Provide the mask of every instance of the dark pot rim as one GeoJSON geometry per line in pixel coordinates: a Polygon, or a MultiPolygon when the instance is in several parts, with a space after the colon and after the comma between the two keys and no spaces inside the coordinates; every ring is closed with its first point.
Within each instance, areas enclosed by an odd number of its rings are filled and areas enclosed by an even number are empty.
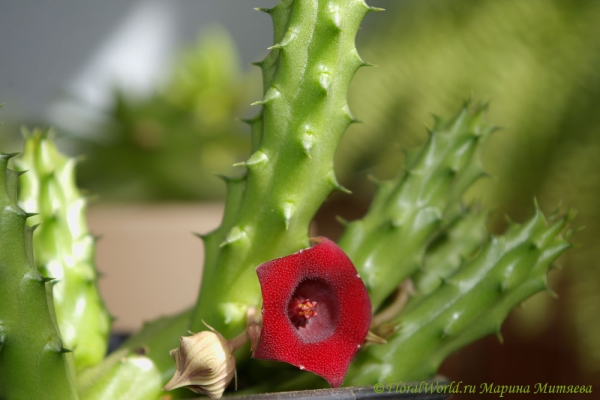
{"type": "Polygon", "coordinates": [[[438,376],[432,379],[414,382],[380,383],[372,386],[348,387],[269,393],[260,394],[238,395],[233,394],[223,397],[235,400],[277,400],[300,399],[323,400],[327,399],[346,400],[391,399],[416,400],[436,400],[447,399],[451,397],[449,390],[449,382],[447,378],[438,376]]]}

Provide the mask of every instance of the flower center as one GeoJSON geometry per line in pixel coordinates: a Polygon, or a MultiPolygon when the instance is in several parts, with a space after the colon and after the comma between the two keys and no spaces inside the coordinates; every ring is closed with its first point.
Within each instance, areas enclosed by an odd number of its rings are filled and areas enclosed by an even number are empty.
{"type": "Polygon", "coordinates": [[[337,324],[338,306],[337,298],[332,287],[323,281],[319,280],[308,280],[301,283],[294,292],[288,305],[288,316],[290,321],[300,338],[305,342],[310,342],[322,340],[332,334],[337,324]]]}
{"type": "Polygon", "coordinates": [[[309,298],[302,300],[298,298],[294,298],[290,303],[290,308],[289,312],[290,318],[296,327],[304,327],[309,319],[318,315],[316,310],[317,304],[316,300],[311,302],[309,298]]]}

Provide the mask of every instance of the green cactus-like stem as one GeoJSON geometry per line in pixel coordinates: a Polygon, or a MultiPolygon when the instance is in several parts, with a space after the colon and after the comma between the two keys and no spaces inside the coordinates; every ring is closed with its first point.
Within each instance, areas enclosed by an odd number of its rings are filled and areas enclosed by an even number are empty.
{"type": "Polygon", "coordinates": [[[423,265],[411,278],[414,286],[414,293],[410,300],[408,307],[412,307],[421,299],[433,292],[471,256],[481,247],[488,235],[485,223],[488,214],[480,211],[467,210],[461,214],[441,236],[435,240],[427,250],[424,258],[423,265]]]}
{"type": "Polygon", "coordinates": [[[52,297],[52,279],[43,277],[35,267],[31,245],[33,228],[26,225],[26,220],[31,216],[17,206],[17,187],[18,173],[7,169],[10,155],[0,153],[0,348],[0,398],[13,399],[45,399],[50,392],[53,398],[62,399],[76,399],[77,395],[73,383],[74,374],[71,354],[64,346],[56,322],[52,297]]]}
{"type": "Polygon", "coordinates": [[[404,280],[416,272],[422,264],[425,249],[441,228],[459,214],[461,196],[472,183],[484,174],[480,159],[481,147],[495,129],[484,122],[485,106],[471,111],[469,105],[465,105],[454,119],[447,121],[438,118],[423,149],[407,155],[408,170],[395,180],[381,183],[367,215],[363,219],[349,223],[339,242],[355,265],[369,290],[374,308],[378,308],[386,297],[404,280]]]}
{"type": "MultiPolygon", "coordinates": [[[[230,339],[244,329],[246,308],[260,305],[260,292],[255,269],[260,263],[289,254],[308,246],[308,227],[313,216],[330,191],[338,187],[333,171],[333,155],[346,126],[353,122],[346,101],[347,88],[356,70],[363,65],[354,46],[354,36],[364,15],[372,10],[362,0],[342,1],[298,1],[284,0],[268,12],[273,18],[276,45],[260,66],[263,72],[265,93],[262,112],[247,122],[251,125],[253,154],[245,164],[248,174],[239,178],[225,178],[227,193],[224,220],[218,229],[206,235],[198,235],[204,240],[205,256],[202,290],[189,328],[193,331],[205,330],[202,319],[230,339]]],[[[120,387],[119,394],[128,391],[131,399],[154,399],[158,394],[134,389],[145,379],[118,379],[118,384],[112,384],[110,378],[95,379],[93,392],[86,388],[84,393],[99,393],[120,387]]],[[[148,373],[138,372],[147,378],[145,383],[157,388],[159,376],[172,375],[174,364],[172,360],[168,366],[152,362],[148,373]]],[[[121,377],[110,358],[94,368],[100,377],[121,377]]],[[[171,335],[176,338],[187,333],[180,325],[171,335]]]]}
{"type": "Polygon", "coordinates": [[[374,382],[419,380],[432,377],[446,357],[460,348],[478,339],[491,334],[500,335],[500,327],[510,310],[538,291],[548,290],[546,279],[547,273],[553,261],[570,246],[564,237],[570,237],[570,231],[565,231],[570,215],[548,223],[540,210],[536,209],[535,215],[523,225],[512,225],[502,237],[492,237],[476,257],[464,265],[415,307],[402,314],[395,322],[395,332],[386,345],[371,347],[358,356],[351,368],[347,383],[355,385],[370,384],[374,382]]]}
{"type": "MultiPolygon", "coordinates": [[[[84,371],[80,377],[78,385],[82,399],[126,398],[130,400],[155,400],[164,395],[162,388],[175,373],[175,364],[168,352],[179,346],[179,337],[189,335],[188,331],[192,310],[188,310],[175,316],[162,318],[148,324],[139,332],[134,335],[101,363],[84,371]],[[140,355],[140,349],[145,353],[140,355]]],[[[210,265],[214,265],[216,253],[210,253],[210,249],[217,248],[235,222],[245,185],[245,179],[241,178],[234,179],[224,178],[228,193],[223,221],[219,228],[207,235],[200,235],[207,246],[205,260],[210,265]]]]}
{"type": "Polygon", "coordinates": [[[22,208],[39,214],[27,220],[29,225],[40,224],[34,233],[34,254],[37,268],[44,276],[56,278],[58,282],[54,285],[54,305],[59,327],[66,346],[74,351],[75,364],[78,370],[89,367],[101,361],[106,353],[108,336],[110,329],[110,317],[100,297],[97,286],[97,275],[94,263],[95,240],[88,232],[85,214],[87,201],[80,193],[75,184],[75,160],[61,155],[50,138],[43,132],[38,130],[27,134],[22,158],[17,160],[19,168],[28,172],[20,177],[19,203],[22,208]]]}
{"type": "Polygon", "coordinates": [[[187,310],[174,316],[164,317],[145,325],[143,329],[127,341],[101,363],[82,372],[78,381],[78,386],[81,399],[88,400],[121,399],[146,400],[159,400],[165,393],[160,391],[164,385],[173,375],[175,371],[175,365],[168,351],[179,346],[179,337],[185,334],[192,310],[187,310]]]}
{"type": "Polygon", "coordinates": [[[332,190],[340,187],[336,180],[333,168],[334,153],[344,131],[354,120],[349,111],[346,98],[348,86],[357,69],[365,64],[359,57],[354,44],[356,32],[365,14],[372,10],[361,0],[320,0],[302,1],[284,0],[272,9],[265,11],[273,17],[275,43],[266,59],[260,63],[264,79],[264,98],[256,104],[263,105],[262,112],[249,121],[252,128],[252,156],[242,164],[247,170],[245,186],[233,226],[229,228],[220,243],[215,239],[226,232],[219,230],[205,240],[207,258],[204,268],[203,284],[191,326],[192,330],[203,330],[203,319],[226,337],[232,337],[243,329],[247,306],[260,307],[260,290],[254,268],[265,261],[290,254],[308,246],[308,227],[315,213],[332,190]]]}

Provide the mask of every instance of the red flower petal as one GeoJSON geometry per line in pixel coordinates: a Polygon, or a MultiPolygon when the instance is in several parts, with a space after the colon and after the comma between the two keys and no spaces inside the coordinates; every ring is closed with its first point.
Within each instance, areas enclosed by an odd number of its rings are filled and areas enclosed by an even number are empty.
{"type": "Polygon", "coordinates": [[[319,375],[326,379],[332,387],[339,387],[342,383],[350,362],[366,337],[371,321],[371,303],[365,286],[352,263],[343,251],[329,239],[320,238],[320,243],[308,249],[302,250],[289,256],[267,262],[257,268],[263,299],[263,327],[258,345],[253,355],[254,358],[286,362],[319,375]]]}

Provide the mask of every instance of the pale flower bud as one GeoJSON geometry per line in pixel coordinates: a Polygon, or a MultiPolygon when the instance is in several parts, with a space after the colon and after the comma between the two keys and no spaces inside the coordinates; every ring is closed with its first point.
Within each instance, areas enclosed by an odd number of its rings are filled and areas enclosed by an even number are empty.
{"type": "Polygon", "coordinates": [[[194,392],[204,394],[214,399],[221,398],[222,394],[235,375],[235,359],[232,348],[227,340],[217,332],[208,327],[213,331],[203,331],[188,337],[180,337],[180,347],[169,352],[176,362],[176,371],[173,377],[162,390],[166,391],[181,387],[186,387],[194,392]]]}

